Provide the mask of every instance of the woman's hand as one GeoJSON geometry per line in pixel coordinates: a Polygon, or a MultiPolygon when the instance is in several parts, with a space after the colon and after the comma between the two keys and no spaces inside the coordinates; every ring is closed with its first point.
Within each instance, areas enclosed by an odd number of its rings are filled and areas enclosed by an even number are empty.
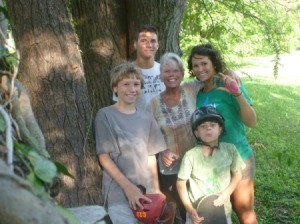
{"type": "Polygon", "coordinates": [[[163,164],[167,167],[170,167],[179,157],[169,149],[166,149],[166,150],[162,152],[162,160],[163,164]]]}
{"type": "Polygon", "coordinates": [[[244,124],[249,127],[252,128],[256,125],[256,115],[255,111],[252,106],[248,103],[237,83],[235,80],[221,73],[219,73],[220,77],[224,84],[224,87],[218,87],[217,89],[223,90],[228,92],[234,95],[236,98],[240,106],[240,115],[244,124]]]}
{"type": "Polygon", "coordinates": [[[241,93],[241,89],[240,91],[239,85],[236,80],[228,76],[221,73],[218,74],[220,75],[222,82],[223,80],[224,86],[225,87],[220,87],[217,89],[221,89],[226,91],[236,96],[240,95],[241,93]]]}
{"type": "Polygon", "coordinates": [[[225,73],[225,76],[229,77],[234,80],[235,80],[238,85],[240,85],[241,79],[240,78],[234,71],[230,70],[227,70],[223,73],[225,73]]]}

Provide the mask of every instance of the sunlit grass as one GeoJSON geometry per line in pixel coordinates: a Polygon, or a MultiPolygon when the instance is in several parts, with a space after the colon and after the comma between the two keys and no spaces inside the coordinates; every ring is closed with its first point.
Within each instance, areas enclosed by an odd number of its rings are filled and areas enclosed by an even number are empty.
{"type": "Polygon", "coordinates": [[[290,86],[286,83],[281,85],[278,81],[273,79],[272,77],[263,79],[259,77],[243,78],[243,82],[252,98],[254,103],[254,107],[257,113],[257,124],[255,128],[246,130],[249,141],[255,152],[256,165],[255,188],[256,210],[259,223],[300,223],[300,202],[299,198],[300,164],[299,158],[300,148],[300,86],[293,82],[290,86]]]}

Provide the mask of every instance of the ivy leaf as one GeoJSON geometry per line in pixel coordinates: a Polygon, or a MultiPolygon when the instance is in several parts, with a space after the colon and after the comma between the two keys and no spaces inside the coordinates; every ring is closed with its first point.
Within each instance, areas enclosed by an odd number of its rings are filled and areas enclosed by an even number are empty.
{"type": "Polygon", "coordinates": [[[20,143],[16,141],[14,141],[14,147],[20,150],[26,155],[30,154],[29,153],[29,152],[34,151],[43,156],[47,158],[50,158],[50,156],[48,152],[46,151],[48,150],[42,149],[39,151],[35,148],[29,145],[27,145],[20,143]]]}
{"type": "Polygon", "coordinates": [[[41,181],[41,180],[37,178],[34,172],[30,172],[27,176],[26,179],[29,181],[33,191],[35,195],[36,195],[42,199],[43,199],[49,202],[50,198],[48,194],[45,190],[44,185],[41,181]]]}
{"type": "Polygon", "coordinates": [[[51,183],[53,178],[57,176],[58,176],[57,169],[54,163],[45,158],[42,157],[37,153],[33,151],[31,151],[28,155],[33,167],[35,175],[40,179],[45,182],[47,183],[51,183]]]}
{"type": "Polygon", "coordinates": [[[59,162],[56,162],[54,163],[56,167],[58,172],[68,176],[74,179],[74,177],[63,164],[59,162]]]}
{"type": "Polygon", "coordinates": [[[0,116],[0,132],[4,132],[6,128],[6,125],[4,121],[2,116],[0,116]]]}
{"type": "Polygon", "coordinates": [[[14,141],[14,147],[20,150],[26,155],[28,156],[30,152],[38,152],[36,149],[28,145],[23,144],[16,141],[14,141]]]}
{"type": "Polygon", "coordinates": [[[55,208],[62,216],[68,220],[68,223],[76,224],[80,223],[79,222],[77,218],[71,210],[69,210],[57,205],[55,205],[55,208]]]}

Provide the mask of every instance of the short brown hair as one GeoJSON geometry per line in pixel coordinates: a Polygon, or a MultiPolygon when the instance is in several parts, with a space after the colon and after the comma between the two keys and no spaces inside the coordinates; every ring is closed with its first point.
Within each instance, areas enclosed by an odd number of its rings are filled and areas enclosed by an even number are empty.
{"type": "Polygon", "coordinates": [[[158,37],[158,33],[157,30],[155,26],[148,25],[144,25],[140,27],[136,32],[134,38],[135,41],[138,41],[139,35],[140,33],[144,32],[148,32],[155,33],[158,37]]]}
{"type": "Polygon", "coordinates": [[[140,69],[133,64],[135,63],[128,62],[124,62],[116,66],[112,69],[110,74],[111,82],[110,81],[111,88],[113,88],[121,81],[126,78],[131,78],[135,77],[137,79],[141,81],[141,88],[145,87],[144,86],[144,79],[140,69]]]}

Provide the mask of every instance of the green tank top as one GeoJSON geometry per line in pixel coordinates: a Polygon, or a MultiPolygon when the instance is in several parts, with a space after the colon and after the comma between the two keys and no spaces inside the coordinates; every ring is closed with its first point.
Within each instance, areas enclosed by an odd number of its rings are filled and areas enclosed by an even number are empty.
{"type": "MultiPolygon", "coordinates": [[[[245,133],[245,128],[242,120],[239,114],[240,109],[239,104],[236,98],[231,94],[225,91],[214,88],[210,91],[205,93],[200,90],[197,95],[197,107],[205,106],[209,105],[213,106],[222,114],[225,119],[225,127],[226,133],[220,136],[220,141],[223,142],[231,143],[235,145],[243,160],[244,160],[252,156],[253,151],[248,142],[245,133]]],[[[248,103],[252,106],[252,102],[246,91],[245,87],[241,83],[241,89],[248,103]]]]}

